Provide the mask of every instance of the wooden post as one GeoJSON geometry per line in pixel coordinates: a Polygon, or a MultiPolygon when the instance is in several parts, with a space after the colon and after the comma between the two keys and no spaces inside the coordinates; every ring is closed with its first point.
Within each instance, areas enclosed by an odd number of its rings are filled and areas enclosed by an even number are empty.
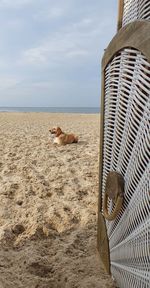
{"type": "Polygon", "coordinates": [[[124,4],[124,0],[118,0],[118,19],[117,30],[121,29],[122,27],[123,14],[124,4]]]}

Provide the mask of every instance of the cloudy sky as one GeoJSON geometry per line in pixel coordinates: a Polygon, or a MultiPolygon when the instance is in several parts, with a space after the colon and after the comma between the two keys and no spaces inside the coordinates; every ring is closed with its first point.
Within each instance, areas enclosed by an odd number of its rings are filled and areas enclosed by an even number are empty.
{"type": "Polygon", "coordinates": [[[104,50],[113,36],[116,32],[117,20],[117,0],[0,0],[0,106],[44,106],[63,107],[80,106],[82,107],[99,106],[100,100],[100,64],[102,55],[104,50]]]}

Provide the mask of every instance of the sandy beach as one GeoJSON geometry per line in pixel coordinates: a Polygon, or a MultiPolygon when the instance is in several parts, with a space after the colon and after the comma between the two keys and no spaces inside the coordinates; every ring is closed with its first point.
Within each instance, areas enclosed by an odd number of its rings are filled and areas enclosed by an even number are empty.
{"type": "Polygon", "coordinates": [[[96,246],[98,183],[99,120],[99,115],[73,114],[27,113],[6,113],[0,113],[0,288],[110,288],[115,287],[111,279],[104,271],[97,252],[96,246]],[[57,147],[50,142],[48,129],[54,126],[60,126],[66,132],[73,132],[79,136],[79,143],[57,147]]]}

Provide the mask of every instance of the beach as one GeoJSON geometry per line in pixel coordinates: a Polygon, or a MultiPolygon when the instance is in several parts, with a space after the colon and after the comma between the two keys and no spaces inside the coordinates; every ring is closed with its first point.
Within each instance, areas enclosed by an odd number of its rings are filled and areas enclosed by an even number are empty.
{"type": "Polygon", "coordinates": [[[110,277],[105,273],[96,248],[97,220],[98,181],[100,118],[99,114],[35,113],[14,113],[0,112],[0,119],[0,241],[0,288],[99,288],[111,288],[115,287],[110,277]],[[74,133],[79,136],[79,143],[63,146],[54,146],[50,139],[48,129],[59,125],[65,132],[74,133]]]}

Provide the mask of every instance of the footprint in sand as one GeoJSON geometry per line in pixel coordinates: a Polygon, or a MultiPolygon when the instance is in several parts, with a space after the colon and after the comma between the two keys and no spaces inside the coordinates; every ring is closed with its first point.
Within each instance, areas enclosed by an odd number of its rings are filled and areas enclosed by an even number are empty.
{"type": "Polygon", "coordinates": [[[50,272],[51,276],[53,272],[54,274],[54,267],[51,267],[50,264],[43,264],[39,262],[34,262],[30,264],[27,268],[28,272],[32,274],[43,278],[47,277],[50,272]]]}
{"type": "Polygon", "coordinates": [[[12,232],[17,236],[21,234],[25,231],[25,227],[21,224],[17,224],[12,228],[12,232]]]}
{"type": "Polygon", "coordinates": [[[19,188],[19,184],[17,183],[12,183],[8,189],[9,190],[6,190],[4,194],[8,196],[9,199],[13,199],[14,198],[16,193],[19,188]]]}

